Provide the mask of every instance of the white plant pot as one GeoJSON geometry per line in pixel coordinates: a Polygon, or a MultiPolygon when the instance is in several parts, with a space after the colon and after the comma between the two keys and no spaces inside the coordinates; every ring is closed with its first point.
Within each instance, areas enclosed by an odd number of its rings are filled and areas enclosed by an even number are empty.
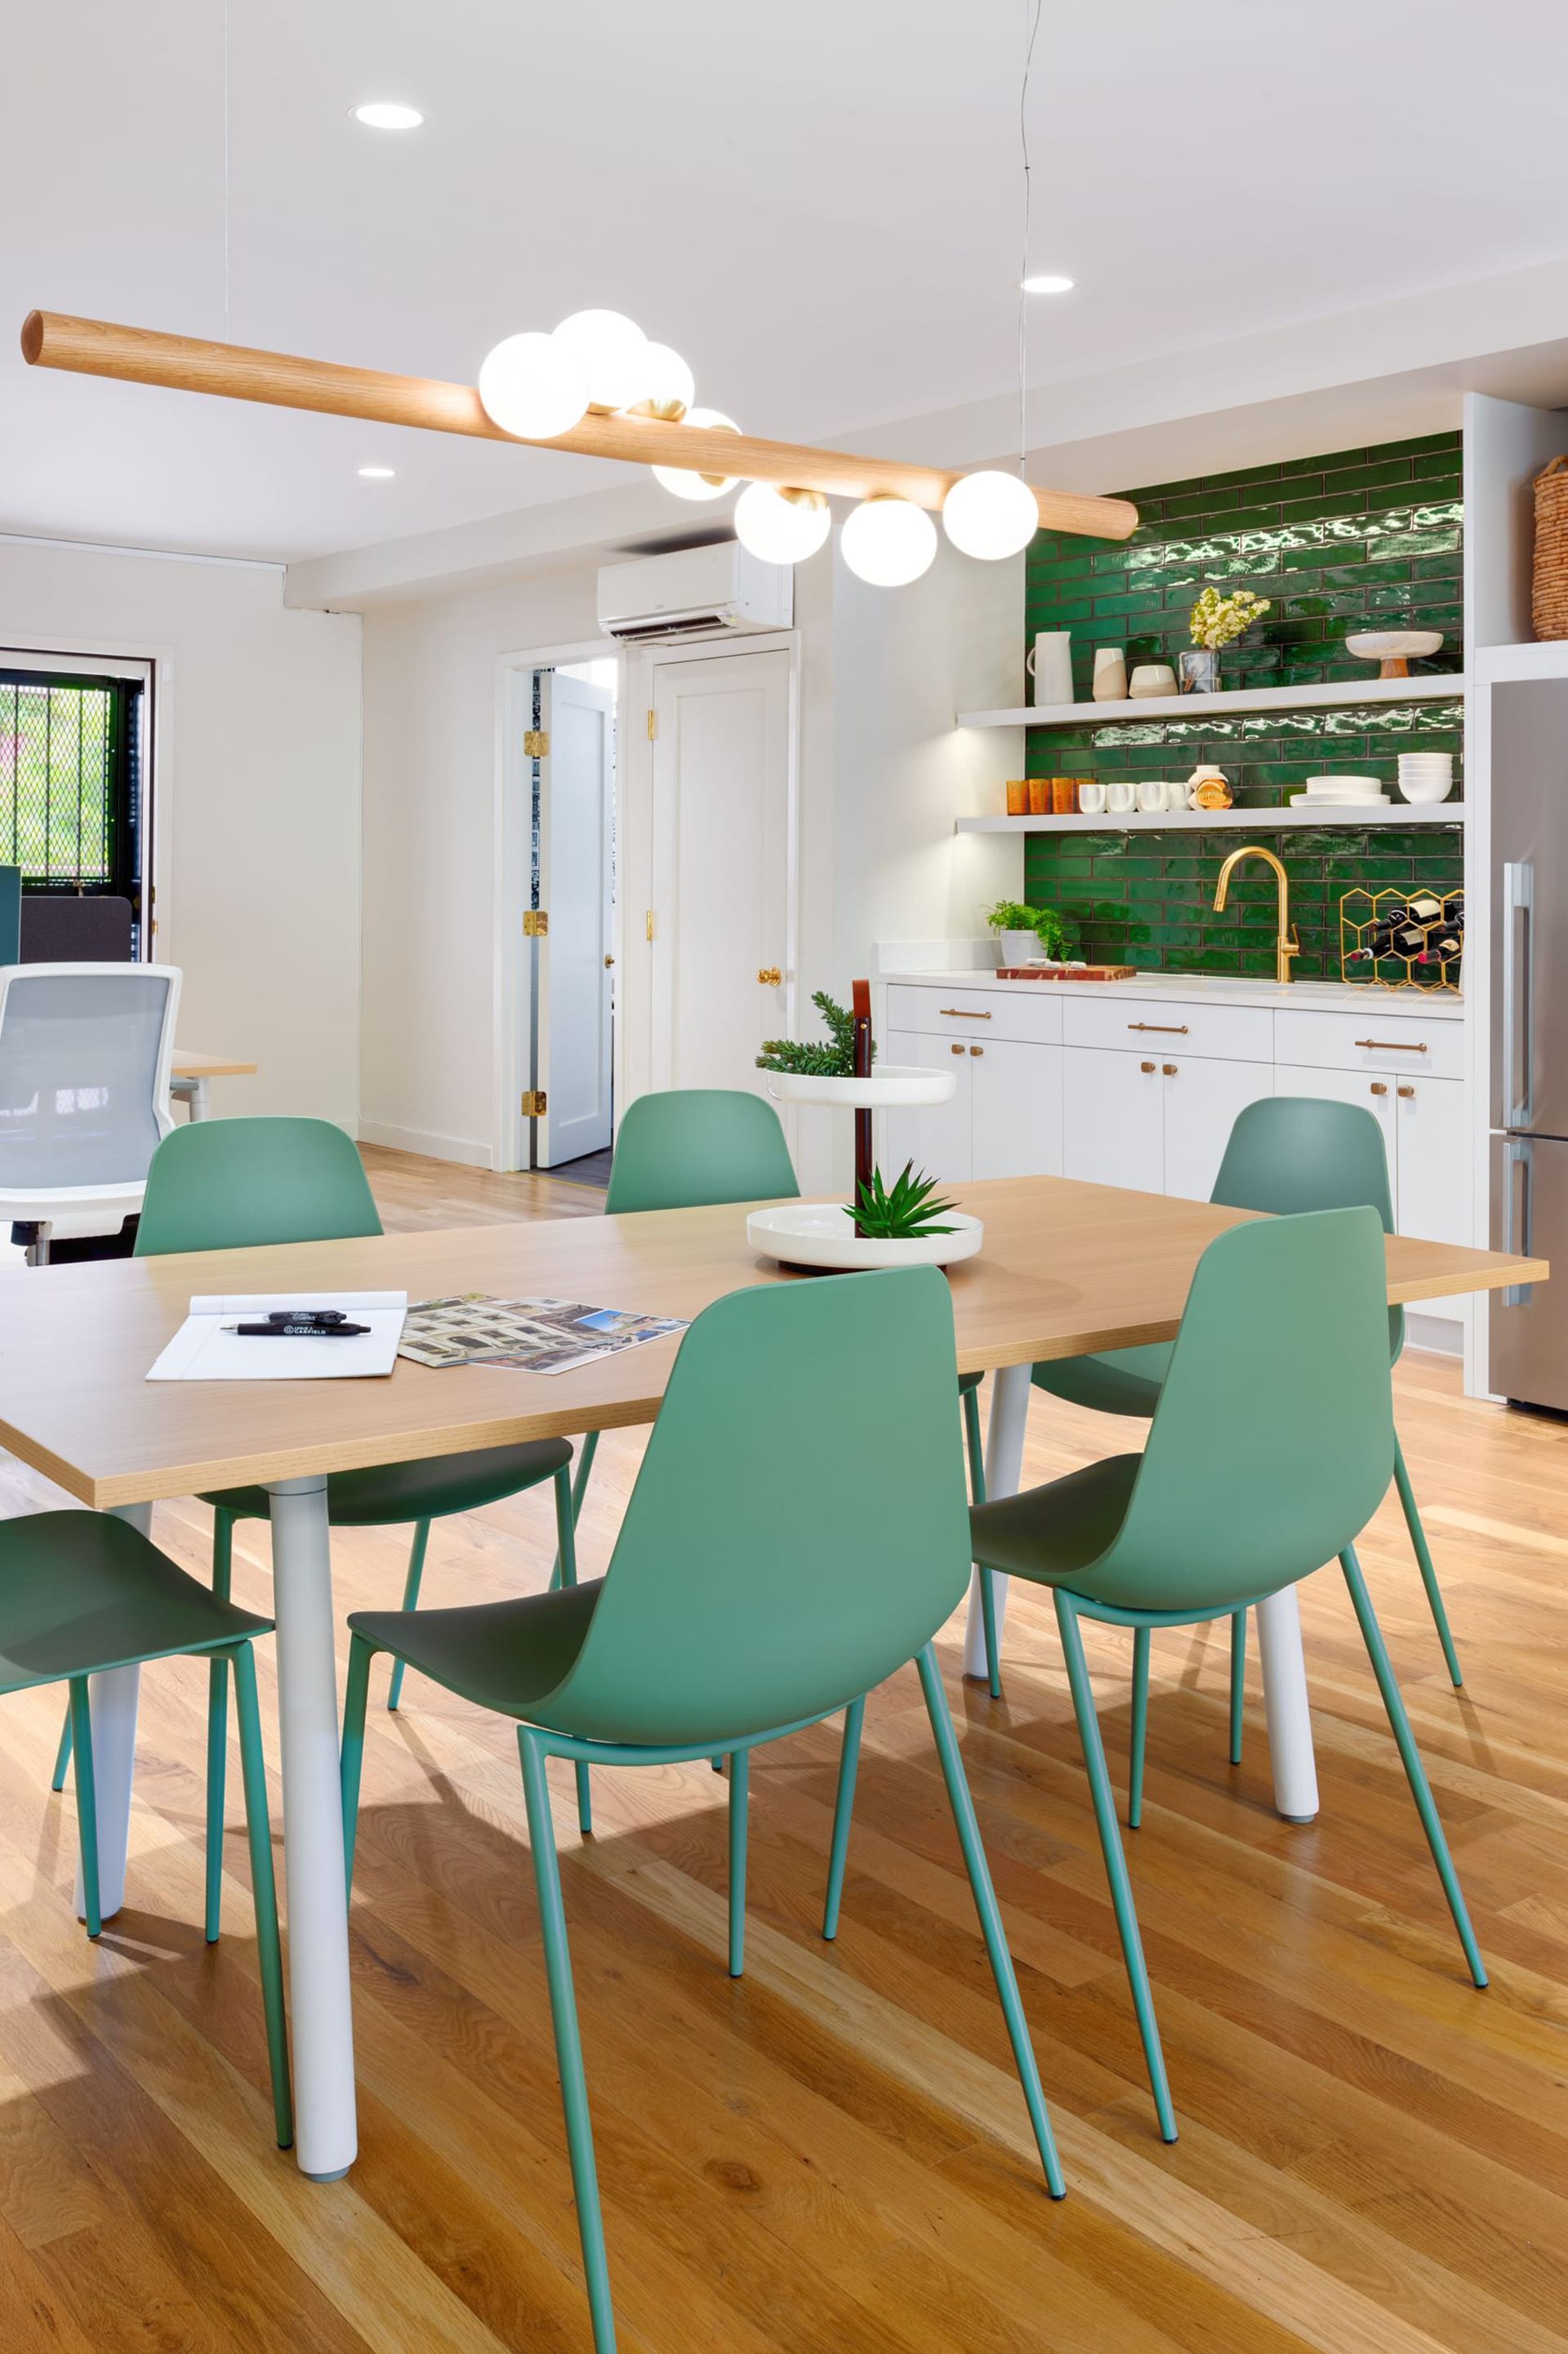
{"type": "Polygon", "coordinates": [[[867,1078],[770,1072],[767,1076],[768,1091],[775,1100],[787,1103],[827,1105],[843,1109],[889,1108],[931,1107],[951,1100],[957,1081],[952,1071],[892,1065],[877,1065],[867,1078]]]}
{"type": "Polygon", "coordinates": [[[1002,966],[1014,966],[1043,960],[1044,952],[1039,938],[1033,930],[1001,930],[999,935],[1001,946],[1000,961],[1002,966]]]}
{"type": "Polygon", "coordinates": [[[747,1243],[759,1253],[781,1262],[831,1271],[853,1271],[915,1266],[948,1266],[977,1255],[984,1238],[981,1220],[959,1212],[945,1212],[940,1222],[954,1231],[918,1239],[893,1240],[856,1236],[846,1205],[830,1203],[784,1204],[750,1213],[747,1220],[747,1243]]]}

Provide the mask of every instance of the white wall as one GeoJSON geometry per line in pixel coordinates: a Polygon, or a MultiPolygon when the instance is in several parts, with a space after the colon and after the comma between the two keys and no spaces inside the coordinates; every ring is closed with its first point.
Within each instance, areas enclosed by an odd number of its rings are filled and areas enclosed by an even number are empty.
{"type": "Polygon", "coordinates": [[[284,608],[281,569],[21,541],[0,541],[0,647],[151,658],[156,663],[154,818],[157,958],[184,968],[180,1043],[258,1062],[258,1077],[214,1082],[216,1111],[311,1113],[355,1128],[358,1106],[360,854],[360,619],[284,608]]]}

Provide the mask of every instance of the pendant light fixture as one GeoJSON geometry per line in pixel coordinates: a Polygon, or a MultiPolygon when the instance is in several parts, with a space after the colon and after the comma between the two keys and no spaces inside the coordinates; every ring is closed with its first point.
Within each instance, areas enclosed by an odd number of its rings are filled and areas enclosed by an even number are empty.
{"type": "Polygon", "coordinates": [[[826,497],[816,490],[779,487],[755,480],[743,490],[734,511],[736,534],[743,546],[761,560],[776,564],[795,564],[816,553],[828,537],[832,519],[826,497]]]}
{"type": "Polygon", "coordinates": [[[485,412],[503,430],[526,440],[551,440],[577,425],[589,406],[589,382],[584,366],[555,335],[530,331],[506,338],[488,354],[479,372],[478,393],[485,412]]]}
{"type": "Polygon", "coordinates": [[[938,549],[938,533],[928,513],[906,499],[877,493],[858,505],[846,519],[841,530],[840,548],[848,568],[869,586],[895,587],[910,583],[929,569],[938,549]]]}
{"type": "Polygon", "coordinates": [[[1021,477],[991,469],[962,477],[947,494],[942,510],[943,525],[948,540],[963,554],[983,560],[996,560],[1016,554],[1028,546],[1038,527],[1038,512],[1034,495],[1021,477]]]}
{"type": "Polygon", "coordinates": [[[613,310],[589,309],[572,313],[555,328],[553,341],[583,370],[588,382],[588,407],[599,413],[609,413],[631,408],[647,396],[652,374],[648,340],[635,322],[613,310]]]}
{"type": "MultiPolygon", "coordinates": [[[[667,491],[688,501],[712,501],[735,489],[737,477],[706,472],[698,473],[673,467],[655,464],[650,469],[654,478],[667,491]]],[[[740,429],[731,419],[716,410],[701,407],[689,409],[683,422],[694,428],[738,435],[740,429]]]]}

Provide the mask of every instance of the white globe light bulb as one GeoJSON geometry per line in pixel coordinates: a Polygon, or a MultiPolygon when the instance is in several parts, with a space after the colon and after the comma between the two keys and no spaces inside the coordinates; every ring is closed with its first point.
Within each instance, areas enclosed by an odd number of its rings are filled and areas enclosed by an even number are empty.
{"type": "Polygon", "coordinates": [[[480,369],[478,387],[481,402],[488,416],[505,431],[525,440],[549,440],[566,432],[579,421],[588,406],[588,384],[582,371],[547,334],[525,333],[507,338],[490,352],[480,369]]]}
{"type": "MultiPolygon", "coordinates": [[[[655,465],[650,471],[664,489],[685,500],[706,502],[721,497],[734,488],[736,478],[692,472],[688,470],[655,465]]],[[[687,426],[738,434],[739,429],[732,419],[712,408],[697,408],[689,409],[683,421],[687,426]]]]}
{"type": "Polygon", "coordinates": [[[766,482],[751,482],[742,493],[735,509],[736,530],[742,545],[761,560],[779,565],[799,563],[821,549],[830,532],[832,519],[826,498],[815,490],[779,489],[766,482]]]}
{"type": "Polygon", "coordinates": [[[961,478],[948,493],[941,513],[948,539],[964,554],[983,560],[997,560],[1022,551],[1033,537],[1039,520],[1035,495],[1019,477],[997,471],[981,471],[961,478]]]}
{"type": "Polygon", "coordinates": [[[680,355],[665,345],[651,342],[646,344],[646,369],[644,395],[634,405],[632,413],[651,416],[665,421],[678,422],[686,418],[694,399],[694,380],[691,368],[680,355]]]}
{"type": "Polygon", "coordinates": [[[927,512],[907,500],[886,494],[874,494],[853,510],[842,526],[840,544],[844,561],[853,574],[870,585],[887,587],[906,585],[921,576],[934,560],[938,545],[937,528],[927,512]]]}
{"type": "Polygon", "coordinates": [[[553,339],[587,374],[588,405],[598,411],[611,412],[632,406],[645,396],[649,375],[647,337],[633,321],[614,311],[590,309],[573,313],[556,327],[553,339]]]}

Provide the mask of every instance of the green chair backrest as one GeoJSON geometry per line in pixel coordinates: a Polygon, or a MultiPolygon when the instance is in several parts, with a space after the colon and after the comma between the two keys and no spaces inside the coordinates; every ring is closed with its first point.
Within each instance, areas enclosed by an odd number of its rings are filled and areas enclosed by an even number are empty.
{"type": "Polygon", "coordinates": [[[567,1680],[538,1707],[538,1722],[574,1733],[633,1744],[704,1744],[824,1714],[873,1687],[917,1653],[956,1607],[968,1580],[970,1547],[959,1417],[954,1411],[956,1361],[950,1292],[938,1269],[908,1268],[758,1287],[725,1296],[699,1316],[684,1336],[582,1651],[567,1680]]]}
{"type": "Polygon", "coordinates": [[[135,1256],[225,1249],[379,1235],[383,1230],[358,1151],[346,1132],[326,1121],[308,1118],[249,1117],[203,1121],[176,1128],[160,1144],[150,1165],[135,1247],[135,1256]]]}
{"type": "Polygon", "coordinates": [[[1361,1206],[1253,1221],[1216,1237],[1200,1259],[1125,1517],[1111,1544],[1084,1578],[1084,1591],[1124,1608],[1197,1612],[1272,1591],[1313,1572],[1355,1540],[1378,1506],[1392,1477],[1394,1447],[1383,1228],[1373,1208],[1361,1206]]]}
{"type": "MultiPolygon", "coordinates": [[[[1366,1204],[1377,1211],[1386,1234],[1395,1229],[1383,1132],[1373,1114],[1363,1107],[1315,1097],[1275,1097],[1246,1107],[1234,1121],[1210,1200],[1218,1204],[1289,1214],[1366,1204]]],[[[1391,1360],[1398,1358],[1404,1338],[1404,1310],[1396,1305],[1387,1310],[1391,1360]]]]}
{"type": "Polygon", "coordinates": [[[764,1097],[744,1090],[691,1089],[646,1094],[636,1098],[624,1112],[618,1129],[605,1207],[608,1214],[798,1197],[800,1189],[778,1114],[764,1097]]]}

